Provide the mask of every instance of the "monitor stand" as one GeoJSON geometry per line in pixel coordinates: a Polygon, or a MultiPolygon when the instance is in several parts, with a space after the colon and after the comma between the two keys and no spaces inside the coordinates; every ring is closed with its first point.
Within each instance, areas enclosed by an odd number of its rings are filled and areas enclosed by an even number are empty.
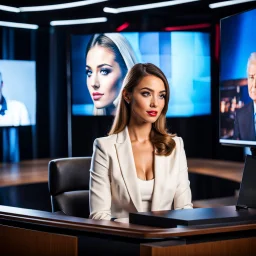
{"type": "Polygon", "coordinates": [[[251,152],[252,156],[256,156],[256,147],[250,147],[251,152]]]}
{"type": "Polygon", "coordinates": [[[256,190],[255,186],[256,182],[256,157],[255,152],[256,154],[256,148],[251,148],[252,154],[253,155],[248,155],[246,156],[244,168],[243,173],[242,181],[240,185],[239,195],[236,207],[237,210],[245,210],[249,208],[253,208],[256,209],[256,190]]]}

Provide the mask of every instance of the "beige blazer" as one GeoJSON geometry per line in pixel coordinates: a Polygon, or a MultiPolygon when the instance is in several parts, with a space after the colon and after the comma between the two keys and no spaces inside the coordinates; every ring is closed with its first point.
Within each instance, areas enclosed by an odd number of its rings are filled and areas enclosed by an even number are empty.
{"type": "MultiPolygon", "coordinates": [[[[127,127],[122,132],[106,137],[96,139],[94,143],[94,149],[90,171],[90,218],[95,219],[104,219],[109,220],[112,218],[125,218],[129,216],[129,212],[138,212],[142,211],[142,203],[140,191],[137,180],[137,175],[133,155],[131,143],[127,127]]],[[[192,208],[191,197],[190,183],[188,179],[187,163],[182,139],[179,137],[173,137],[176,143],[176,147],[170,156],[161,156],[155,155],[154,164],[155,180],[151,207],[151,211],[168,210],[172,209],[172,204],[175,209],[192,208]]]]}

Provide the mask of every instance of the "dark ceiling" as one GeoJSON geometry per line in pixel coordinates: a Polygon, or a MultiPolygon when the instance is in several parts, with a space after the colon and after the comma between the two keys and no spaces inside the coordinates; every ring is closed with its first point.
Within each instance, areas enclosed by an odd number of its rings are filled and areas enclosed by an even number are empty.
{"type": "MultiPolygon", "coordinates": [[[[15,13],[0,11],[0,16],[2,21],[10,21],[37,24],[40,26],[49,26],[49,22],[53,20],[81,19],[97,17],[107,17],[109,24],[119,25],[124,22],[128,22],[131,24],[149,24],[152,29],[166,26],[195,24],[200,23],[209,23],[217,21],[221,18],[240,12],[256,7],[256,2],[250,2],[222,8],[212,9],[208,8],[210,3],[220,2],[220,0],[204,0],[173,6],[148,10],[115,14],[102,12],[104,7],[111,7],[115,8],[157,2],[163,2],[158,0],[110,0],[100,3],[86,6],[60,10],[37,12],[15,13]]],[[[73,1],[61,0],[37,0],[35,5],[35,1],[24,0],[20,1],[16,0],[1,0],[1,4],[4,5],[16,7],[48,5],[72,2],[73,1]]]]}

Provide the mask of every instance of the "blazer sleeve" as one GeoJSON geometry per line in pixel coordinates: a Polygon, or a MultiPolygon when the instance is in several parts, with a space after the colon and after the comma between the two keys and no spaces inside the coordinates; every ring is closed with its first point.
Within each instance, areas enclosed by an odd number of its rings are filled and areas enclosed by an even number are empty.
{"type": "Polygon", "coordinates": [[[179,137],[178,144],[179,142],[179,152],[178,150],[179,158],[179,168],[178,179],[178,183],[174,198],[174,209],[188,209],[193,208],[193,205],[191,201],[192,199],[190,187],[190,183],[188,177],[188,169],[184,146],[182,138],[179,137]]]}
{"type": "Polygon", "coordinates": [[[98,138],[94,142],[92,159],[90,171],[90,189],[89,194],[90,214],[89,218],[101,220],[102,219],[107,220],[111,220],[111,190],[109,174],[109,161],[107,153],[104,150],[98,138]]]}

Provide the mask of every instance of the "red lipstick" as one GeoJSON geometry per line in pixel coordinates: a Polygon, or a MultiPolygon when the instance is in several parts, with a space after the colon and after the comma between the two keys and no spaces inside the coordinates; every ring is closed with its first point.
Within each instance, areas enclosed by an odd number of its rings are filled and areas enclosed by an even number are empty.
{"type": "Polygon", "coordinates": [[[155,111],[147,111],[148,114],[153,117],[157,116],[157,113],[159,112],[155,111]]]}
{"type": "Polygon", "coordinates": [[[96,101],[100,99],[104,94],[98,92],[94,92],[92,93],[93,99],[93,100],[97,100],[96,101]]]}

